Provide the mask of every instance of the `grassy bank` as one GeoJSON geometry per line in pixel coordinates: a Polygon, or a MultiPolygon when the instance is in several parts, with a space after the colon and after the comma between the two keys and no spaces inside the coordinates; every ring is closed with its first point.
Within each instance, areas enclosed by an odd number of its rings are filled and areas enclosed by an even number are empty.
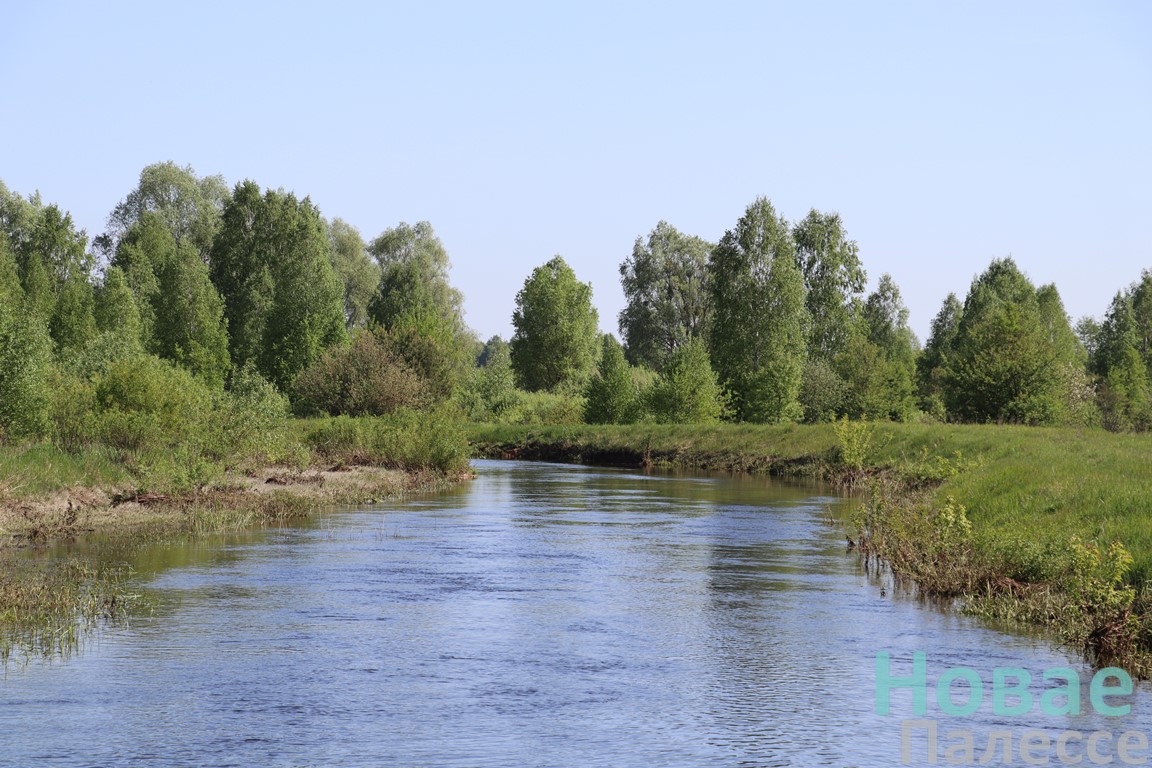
{"type": "Polygon", "coordinates": [[[868,495],[854,529],[866,554],[883,557],[898,575],[917,580],[923,591],[964,598],[969,611],[1048,626],[1100,662],[1119,662],[1148,675],[1147,653],[1152,644],[1152,437],[1092,430],[990,426],[917,425],[883,423],[872,425],[772,425],[551,427],[472,426],[468,433],[477,455],[639,466],[690,468],[823,477],[868,495]]]}

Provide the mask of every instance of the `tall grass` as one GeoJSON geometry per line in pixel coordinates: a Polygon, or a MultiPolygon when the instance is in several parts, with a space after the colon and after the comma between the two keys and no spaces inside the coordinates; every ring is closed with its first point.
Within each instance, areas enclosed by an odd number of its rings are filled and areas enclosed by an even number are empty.
{"type": "Polygon", "coordinates": [[[125,572],[117,569],[98,569],[78,560],[56,561],[38,561],[25,558],[16,558],[0,553],[0,666],[14,657],[49,656],[68,656],[76,649],[84,632],[100,619],[113,619],[124,615],[136,597],[123,590],[125,572]]]}
{"type": "Polygon", "coordinates": [[[25,497],[49,494],[63,489],[77,486],[92,487],[96,486],[117,487],[127,481],[129,473],[114,451],[101,447],[70,453],[47,443],[17,445],[0,445],[0,504],[5,496],[25,497]]]}
{"type": "Polygon", "coordinates": [[[356,418],[345,416],[306,420],[299,425],[303,432],[302,440],[315,455],[331,463],[342,465],[371,465],[410,471],[432,471],[444,473],[464,473],[468,468],[469,450],[465,435],[448,410],[438,409],[430,411],[403,410],[386,416],[356,418]]]}

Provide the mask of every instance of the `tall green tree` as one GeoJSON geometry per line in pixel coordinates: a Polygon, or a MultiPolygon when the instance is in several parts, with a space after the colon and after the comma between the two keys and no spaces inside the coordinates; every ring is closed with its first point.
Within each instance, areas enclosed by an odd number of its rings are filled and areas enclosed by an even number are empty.
{"type": "Polygon", "coordinates": [[[49,323],[49,331],[58,351],[71,352],[83,349],[96,335],[94,289],[87,276],[74,275],[69,277],[60,288],[49,323]]]}
{"type": "Polygon", "coordinates": [[[516,306],[512,319],[515,331],[510,343],[511,361],[519,384],[528,391],[557,390],[563,386],[582,388],[593,371],[597,358],[598,332],[598,314],[591,302],[592,286],[579,281],[574,272],[561,256],[557,256],[533,271],[516,297],[516,306]]]}
{"type": "Polygon", "coordinates": [[[857,242],[848,238],[839,213],[825,214],[813,209],[793,229],[797,263],[804,276],[806,305],[809,317],[808,349],[811,357],[830,360],[844,350],[851,334],[854,321],[854,306],[864,292],[867,278],[859,258],[857,242]]]}
{"type": "Polygon", "coordinates": [[[1069,396],[1067,368],[1070,363],[1066,347],[1054,341],[1052,331],[1046,324],[1038,292],[1010,258],[994,261],[973,283],[965,302],[945,377],[945,399],[950,415],[962,421],[1047,424],[1060,422],[1064,417],[1069,396]]]}
{"type": "Polygon", "coordinates": [[[1100,323],[1093,316],[1083,316],[1076,321],[1074,331],[1090,365],[1095,356],[1098,346],[1101,329],[1100,323]]]}
{"type": "Polygon", "coordinates": [[[1127,357],[1130,349],[1139,352],[1141,341],[1134,310],[1131,292],[1122,290],[1115,295],[1097,333],[1095,353],[1089,363],[1093,372],[1103,377],[1113,368],[1121,365],[1127,357]]]}
{"type": "Polygon", "coordinates": [[[156,274],[159,263],[173,257],[174,242],[171,235],[159,220],[151,214],[147,214],[119,239],[114,253],[110,260],[110,267],[121,274],[135,301],[140,324],[140,337],[145,346],[151,346],[159,300],[159,283],[156,274]]]}
{"type": "Polygon", "coordinates": [[[208,267],[190,240],[178,243],[164,220],[156,212],[146,211],[121,238],[109,272],[117,271],[135,296],[145,350],[176,363],[196,374],[213,387],[222,387],[230,368],[227,333],[223,315],[223,301],[210,279],[208,267]]]}
{"type": "Polygon", "coordinates": [[[1148,369],[1141,353],[1142,336],[1133,301],[1134,287],[1116,294],[1099,328],[1095,352],[1089,362],[1091,370],[1099,377],[1099,404],[1105,427],[1115,431],[1152,428],[1152,387],[1149,382],[1148,369]]]}
{"type": "Polygon", "coordinates": [[[712,314],[710,330],[711,350],[717,373],[733,395],[735,411],[741,420],[763,422],[800,418],[802,414],[798,401],[806,348],[805,332],[806,318],[804,279],[795,261],[794,246],[787,222],[777,214],[767,198],[759,198],[749,206],[734,230],[728,230],[712,253],[708,269],[712,314]]]}
{"type": "Polygon", "coordinates": [[[1037,300],[1042,328],[1053,348],[1053,352],[1062,362],[1073,363],[1082,369],[1086,363],[1086,351],[1076,335],[1055,284],[1046,284],[1037,289],[1037,300]]]}
{"type": "Polygon", "coordinates": [[[449,277],[450,263],[447,251],[427,221],[415,225],[401,224],[384,232],[369,245],[369,251],[380,264],[380,280],[375,293],[368,305],[369,323],[385,329],[407,358],[430,382],[438,398],[449,398],[473,365],[475,340],[463,319],[463,296],[451,283],[449,277]]]}
{"type": "Polygon", "coordinates": [[[223,301],[210,280],[207,266],[189,245],[177,245],[172,259],[160,265],[157,274],[159,286],[157,297],[161,309],[157,312],[152,347],[160,356],[174,361],[196,374],[212,387],[222,388],[230,369],[227,334],[223,316],[223,301]]]}
{"type": "Polygon", "coordinates": [[[586,401],[584,419],[589,424],[615,424],[632,423],[637,417],[637,391],[622,347],[612,334],[604,334],[602,341],[602,348],[596,375],[590,379],[585,391],[586,401]]]}
{"type": "Polygon", "coordinates": [[[1146,365],[1152,364],[1152,271],[1146,269],[1142,271],[1140,280],[1133,284],[1130,289],[1133,318],[1138,343],[1137,349],[1146,365]]]}
{"type": "Polygon", "coordinates": [[[496,356],[509,350],[509,345],[500,335],[494,335],[485,343],[476,359],[476,366],[481,367],[486,367],[496,356]]]}
{"type": "Polygon", "coordinates": [[[343,292],[334,274],[329,256],[330,240],[319,212],[307,197],[300,201],[293,194],[270,190],[262,194],[255,182],[247,181],[238,184],[223,212],[221,232],[214,241],[210,259],[210,276],[223,300],[232,362],[237,368],[254,361],[260,374],[287,392],[295,376],[314,362],[328,346],[346,341],[343,292]]]}
{"type": "Polygon", "coordinates": [[[213,241],[220,228],[223,209],[229,198],[229,190],[222,176],[199,177],[191,166],[182,167],[170,161],[148,165],[141,171],[138,184],[113,210],[108,217],[108,232],[102,237],[100,245],[110,253],[115,252],[120,240],[147,214],[158,217],[177,244],[191,246],[202,260],[208,261],[213,241]]]}
{"type": "Polygon", "coordinates": [[[515,385],[515,375],[512,368],[509,345],[498,336],[493,336],[485,346],[482,361],[469,373],[468,386],[462,389],[461,406],[468,417],[477,422],[488,422],[499,421],[520,402],[521,396],[515,385]]]}
{"type": "Polygon", "coordinates": [[[963,306],[954,293],[949,293],[931,324],[929,337],[923,351],[917,360],[917,381],[921,409],[937,418],[943,419],[947,416],[944,401],[944,379],[948,361],[954,350],[960,320],[963,314],[963,306]]]}
{"type": "Polygon", "coordinates": [[[20,280],[19,270],[10,248],[7,237],[0,233],[0,306],[14,307],[20,305],[24,298],[24,292],[20,280]]]}
{"type": "Polygon", "coordinates": [[[845,413],[856,418],[904,420],[915,412],[914,387],[915,364],[918,342],[907,324],[909,313],[902,300],[898,287],[890,275],[885,274],[880,279],[876,290],[868,296],[862,307],[856,332],[838,358],[838,368],[848,383],[845,413]]]}
{"type": "MultiPolygon", "coordinates": [[[[271,216],[259,185],[247,180],[236,185],[222,215],[221,231],[214,241],[210,257],[210,278],[224,301],[224,313],[228,332],[230,356],[234,366],[240,370],[249,362],[255,363],[261,353],[267,317],[270,313],[275,291],[272,263],[278,260],[274,244],[284,239],[272,231],[271,216]]],[[[265,370],[259,372],[267,378],[265,370]]]]}
{"type": "Polygon", "coordinates": [[[22,311],[34,314],[49,325],[50,333],[57,350],[79,349],[91,339],[95,331],[93,316],[93,289],[91,283],[92,256],[87,249],[87,234],[75,227],[71,215],[52,204],[44,204],[38,193],[23,199],[0,183],[0,224],[15,262],[25,297],[22,311]]]}
{"type": "Polygon", "coordinates": [[[46,325],[42,317],[27,309],[16,262],[11,253],[7,237],[0,233],[0,441],[21,439],[41,435],[47,427],[48,391],[47,379],[52,347],[46,325]]]}
{"type": "Polygon", "coordinates": [[[133,341],[139,346],[141,339],[141,326],[138,305],[123,270],[115,266],[110,266],[105,272],[104,278],[96,293],[94,313],[97,331],[101,333],[111,333],[119,337],[133,341]]]}
{"type": "Polygon", "coordinates": [[[20,307],[0,305],[0,440],[16,440],[40,436],[46,433],[48,427],[49,395],[48,379],[52,352],[52,343],[43,320],[34,314],[21,311],[20,307]]]}
{"type": "Polygon", "coordinates": [[[460,334],[464,331],[462,294],[452,286],[449,277],[450,261],[446,250],[429,222],[422,221],[413,226],[403,222],[387,230],[371,242],[368,248],[370,254],[376,258],[381,272],[380,281],[368,309],[371,321],[389,328],[399,324],[434,323],[444,326],[454,334],[460,334]]]}
{"type": "Polygon", "coordinates": [[[378,265],[370,258],[365,244],[358,230],[340,218],[335,218],[328,226],[331,249],[332,266],[343,286],[345,323],[347,330],[366,327],[368,320],[368,306],[379,284],[380,272],[378,265]]]}
{"type": "Polygon", "coordinates": [[[706,281],[708,259],[713,245],[698,237],[684,235],[662,220],[645,240],[637,237],[631,256],[620,265],[621,283],[627,304],[619,316],[619,325],[625,344],[628,359],[634,364],[661,370],[672,353],[691,339],[705,335],[708,315],[708,301],[706,281]]]}

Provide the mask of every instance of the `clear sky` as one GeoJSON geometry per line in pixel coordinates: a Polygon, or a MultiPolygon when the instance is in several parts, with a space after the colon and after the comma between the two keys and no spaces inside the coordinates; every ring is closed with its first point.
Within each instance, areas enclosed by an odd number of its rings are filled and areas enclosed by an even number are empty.
{"type": "Polygon", "coordinates": [[[1037,284],[1056,282],[1071,317],[1103,314],[1113,294],[1152,265],[1152,3],[1138,2],[622,2],[243,2],[7,2],[0,14],[3,105],[0,115],[0,179],[21,194],[39,190],[95,236],[146,165],[168,159],[234,183],[244,179],[310,196],[326,216],[346,219],[368,239],[401,221],[430,220],[452,257],[454,282],[466,295],[467,320],[481,336],[510,335],[515,294],[532,268],[561,253],[593,290],[602,329],[615,332],[622,301],[617,266],[661,218],[685,232],[716,241],[760,194],[792,221],[814,208],[841,213],[873,283],[885,271],[897,279],[921,339],[947,292],[963,293],[992,258],[1011,255],[1037,284]]]}

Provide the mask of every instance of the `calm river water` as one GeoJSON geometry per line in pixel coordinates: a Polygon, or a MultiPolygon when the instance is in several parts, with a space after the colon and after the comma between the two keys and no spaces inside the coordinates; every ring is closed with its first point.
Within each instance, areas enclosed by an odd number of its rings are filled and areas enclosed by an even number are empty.
{"type": "MultiPolygon", "coordinates": [[[[1090,669],[1039,639],[1001,633],[882,588],[847,550],[842,529],[826,523],[842,501],[813,491],[752,478],[647,476],[619,470],[513,462],[478,462],[479,479],[445,493],[381,507],[328,514],[308,525],[150,549],[133,555],[139,587],[155,597],[155,610],[123,627],[105,628],[70,659],[11,664],[0,679],[0,765],[7,766],[708,766],[899,766],[901,719],[913,716],[911,691],[892,693],[892,715],[875,714],[876,653],[890,652],[895,675],[909,673],[913,652],[926,651],[929,685],[949,667],[972,667],[987,682],[986,703],[968,717],[944,717],[930,692],[928,716],[944,731],[961,727],[974,733],[980,756],[990,731],[1038,728],[1048,733],[1151,730],[1150,690],[1137,688],[1130,717],[1093,715],[1087,698],[1090,669]],[[1039,680],[1046,669],[1071,666],[1085,682],[1083,715],[1007,717],[993,713],[990,683],[993,667],[1023,667],[1039,680]]],[[[926,746],[919,730],[912,762],[925,765],[926,746]]]]}

